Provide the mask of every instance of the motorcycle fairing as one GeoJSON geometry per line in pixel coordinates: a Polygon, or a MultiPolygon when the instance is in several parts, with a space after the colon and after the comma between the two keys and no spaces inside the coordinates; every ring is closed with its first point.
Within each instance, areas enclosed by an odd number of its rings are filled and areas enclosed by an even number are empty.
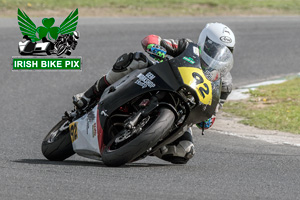
{"type": "Polygon", "coordinates": [[[73,149],[76,153],[84,157],[90,158],[92,159],[101,160],[100,149],[99,141],[103,136],[104,135],[99,135],[97,121],[97,112],[98,106],[95,106],[95,108],[85,115],[71,123],[69,127],[71,138],[73,149]]]}
{"type": "MultiPolygon", "coordinates": [[[[182,53],[185,54],[193,55],[192,57],[196,63],[192,64],[183,59],[184,56],[179,56],[171,60],[156,64],[148,68],[136,70],[125,76],[113,84],[105,90],[101,97],[99,108],[99,112],[109,116],[112,112],[121,106],[125,103],[145,93],[158,90],[174,92],[184,85],[181,75],[178,71],[177,67],[180,66],[193,67],[199,68],[200,64],[200,60],[198,55],[194,51],[194,47],[199,48],[195,45],[191,45],[182,53]],[[141,74],[146,77],[149,72],[155,76],[152,80],[149,80],[154,83],[155,87],[148,86],[144,87],[138,84],[141,74]]],[[[104,115],[99,114],[101,115],[100,120],[102,126],[104,126],[103,121],[106,119],[102,119],[104,115]]]]}
{"type": "Polygon", "coordinates": [[[191,88],[194,93],[194,95],[197,99],[198,104],[191,112],[186,120],[186,124],[194,124],[199,123],[206,120],[212,116],[215,112],[216,107],[219,101],[221,88],[221,83],[220,79],[216,81],[211,82],[207,79],[202,70],[200,60],[198,48],[197,44],[190,43],[186,50],[181,54],[175,58],[169,61],[170,64],[174,70],[174,74],[176,75],[178,80],[182,78],[182,85],[191,88]],[[190,61],[194,61],[191,63],[190,61]],[[201,113],[201,115],[198,114],[201,113]]]}
{"type": "Polygon", "coordinates": [[[180,73],[184,83],[189,86],[195,90],[200,102],[207,105],[211,105],[212,101],[212,89],[211,82],[207,80],[202,70],[198,68],[184,67],[179,67],[178,69],[180,73]]]}
{"type": "Polygon", "coordinates": [[[215,114],[215,110],[218,104],[221,92],[221,81],[220,79],[211,83],[212,87],[212,98],[211,105],[207,105],[203,104],[199,105],[195,108],[192,111],[189,115],[186,121],[188,124],[193,123],[191,124],[196,124],[204,121],[211,117],[215,114]],[[201,113],[201,115],[198,114],[201,113]]]}
{"type": "Polygon", "coordinates": [[[192,111],[191,116],[197,116],[197,112],[204,112],[203,116],[193,119],[189,116],[188,124],[201,122],[211,117],[216,107],[220,95],[219,89],[211,84],[206,78],[202,71],[200,64],[199,52],[195,51],[199,47],[191,42],[186,50],[180,55],[173,59],[152,66],[148,68],[136,70],[127,75],[113,84],[105,90],[101,97],[99,104],[100,122],[103,129],[105,129],[106,119],[117,109],[118,109],[127,102],[143,94],[153,91],[161,91],[178,92],[181,87],[190,87],[197,99],[197,108],[192,111]],[[143,86],[137,82],[142,77],[146,77],[149,72],[154,76],[148,80],[149,84],[144,80],[145,85],[143,86]],[[204,80],[199,80],[199,75],[204,80]]]}
{"type": "Polygon", "coordinates": [[[170,67],[168,67],[168,63],[161,63],[164,65],[159,65],[144,69],[136,70],[127,75],[113,84],[105,90],[101,97],[99,104],[100,122],[104,129],[106,117],[111,115],[110,114],[114,111],[119,108],[125,103],[143,94],[153,91],[157,91],[157,90],[174,92],[179,86],[178,80],[176,80],[174,76],[169,76],[164,79],[165,74],[172,74],[173,73],[170,67]],[[150,73],[152,80],[148,78],[150,73]],[[164,74],[162,77],[161,74],[164,74]],[[143,84],[139,84],[142,82],[143,84]]]}

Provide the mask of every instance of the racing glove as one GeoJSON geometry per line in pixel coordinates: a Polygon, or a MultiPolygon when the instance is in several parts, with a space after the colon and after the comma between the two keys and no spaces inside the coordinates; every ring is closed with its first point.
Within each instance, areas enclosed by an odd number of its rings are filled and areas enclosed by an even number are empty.
{"type": "Polygon", "coordinates": [[[161,46],[154,44],[149,44],[147,47],[147,48],[146,52],[153,58],[159,62],[163,62],[165,57],[166,57],[166,53],[167,53],[165,48],[161,46]]]}
{"type": "Polygon", "coordinates": [[[185,50],[188,45],[189,42],[193,42],[191,40],[186,38],[179,39],[173,40],[175,39],[163,39],[159,36],[155,35],[147,35],[141,42],[142,46],[146,52],[148,48],[148,46],[153,44],[161,46],[166,50],[166,54],[171,55],[169,56],[175,57],[179,55],[185,50]]]}
{"type": "Polygon", "coordinates": [[[215,116],[213,115],[212,117],[203,122],[196,124],[196,126],[200,129],[204,130],[205,129],[209,129],[214,124],[215,120],[215,116]]]}
{"type": "Polygon", "coordinates": [[[167,50],[160,44],[162,40],[160,36],[154,35],[149,35],[145,37],[141,42],[143,49],[153,58],[159,62],[162,62],[166,56],[167,52],[167,50]]]}

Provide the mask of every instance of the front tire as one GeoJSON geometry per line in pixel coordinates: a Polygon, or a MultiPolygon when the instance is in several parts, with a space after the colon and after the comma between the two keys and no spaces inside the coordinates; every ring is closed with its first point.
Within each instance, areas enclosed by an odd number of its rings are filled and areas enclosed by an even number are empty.
{"type": "Polygon", "coordinates": [[[45,157],[49,160],[54,161],[62,161],[71,156],[75,154],[74,150],[73,149],[70,135],[68,127],[69,123],[67,119],[63,119],[55,126],[54,126],[52,130],[47,134],[42,143],[42,152],[45,157]]]}
{"type": "Polygon", "coordinates": [[[156,119],[152,121],[152,123],[135,138],[129,142],[120,147],[116,149],[111,150],[112,143],[117,139],[115,137],[105,148],[102,153],[102,160],[105,165],[110,166],[120,166],[126,163],[133,161],[155,145],[169,132],[174,122],[175,118],[174,113],[170,110],[166,108],[161,108],[159,111],[156,119]]]}

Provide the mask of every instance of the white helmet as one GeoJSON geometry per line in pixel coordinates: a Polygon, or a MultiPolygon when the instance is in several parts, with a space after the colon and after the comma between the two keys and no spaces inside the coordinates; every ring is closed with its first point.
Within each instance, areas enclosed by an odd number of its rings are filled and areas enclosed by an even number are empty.
{"type": "Polygon", "coordinates": [[[73,37],[74,41],[77,41],[79,39],[80,35],[79,31],[73,31],[73,37]]]}
{"type": "Polygon", "coordinates": [[[231,52],[233,52],[235,45],[235,36],[231,29],[225,25],[221,23],[207,23],[205,27],[201,32],[199,36],[198,42],[197,44],[202,47],[203,46],[206,39],[206,37],[208,37],[213,41],[219,44],[222,44],[226,46],[230,49],[231,52]]]}
{"type": "Polygon", "coordinates": [[[234,49],[235,43],[235,38],[234,34],[229,27],[221,23],[209,23],[201,32],[199,36],[198,43],[201,49],[201,53],[200,55],[201,59],[202,67],[209,69],[211,71],[216,70],[223,76],[230,71],[233,65],[233,57],[232,53],[234,49]]]}

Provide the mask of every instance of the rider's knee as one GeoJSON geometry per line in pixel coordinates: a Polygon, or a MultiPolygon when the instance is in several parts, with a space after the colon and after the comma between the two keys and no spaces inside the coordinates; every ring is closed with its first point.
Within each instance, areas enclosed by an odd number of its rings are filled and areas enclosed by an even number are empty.
{"type": "Polygon", "coordinates": [[[155,157],[156,156],[166,161],[170,162],[174,164],[186,164],[194,155],[195,154],[194,145],[192,142],[186,140],[182,140],[184,141],[180,141],[177,145],[167,145],[162,148],[155,153],[155,157]]]}
{"type": "Polygon", "coordinates": [[[108,73],[106,76],[106,80],[111,84],[115,82],[124,76],[137,69],[147,68],[149,62],[148,59],[143,53],[139,52],[134,52],[136,53],[130,53],[128,54],[126,53],[120,56],[117,60],[113,66],[113,67],[108,73]]]}
{"type": "Polygon", "coordinates": [[[186,163],[194,156],[195,152],[192,136],[192,130],[188,129],[182,136],[172,143],[163,147],[157,151],[154,155],[166,161],[176,164],[184,164],[186,163]]]}

